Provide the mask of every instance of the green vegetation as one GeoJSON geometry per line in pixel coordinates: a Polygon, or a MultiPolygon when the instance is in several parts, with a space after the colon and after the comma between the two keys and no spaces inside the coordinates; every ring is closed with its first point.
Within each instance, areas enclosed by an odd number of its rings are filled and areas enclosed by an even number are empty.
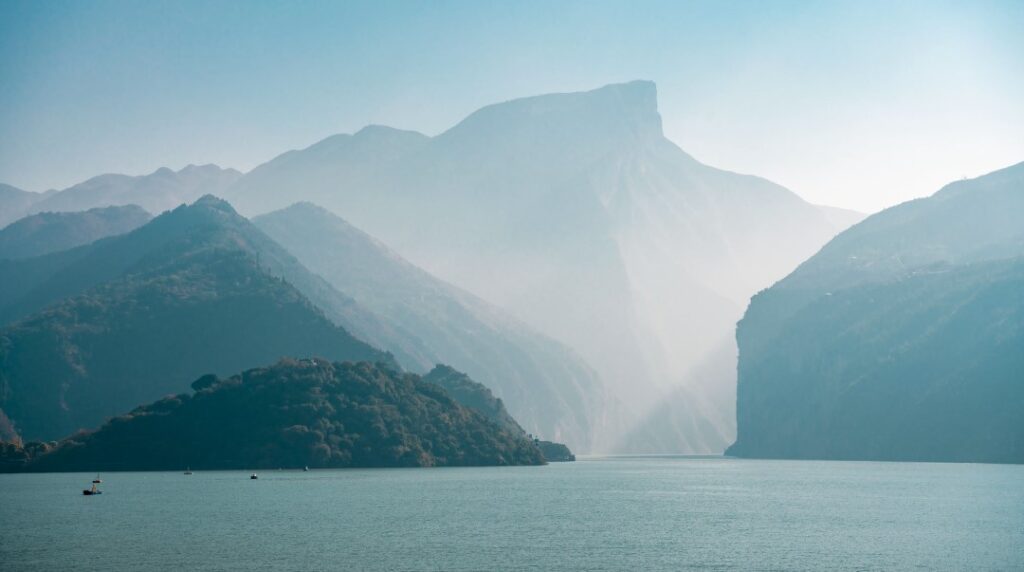
{"type": "Polygon", "coordinates": [[[951,184],[932,197],[906,203],[875,215],[844,233],[780,283],[754,297],[736,332],[739,344],[738,439],[727,453],[747,457],[807,458],[1024,463],[1024,291],[1024,163],[974,180],[951,184]]]}
{"type": "Polygon", "coordinates": [[[25,217],[0,230],[0,259],[14,259],[27,258],[64,250],[91,243],[104,237],[126,233],[146,223],[150,218],[150,214],[136,205],[128,205],[93,209],[79,212],[45,212],[25,217]]]}
{"type": "Polygon", "coordinates": [[[439,364],[423,377],[424,381],[432,383],[441,387],[454,399],[461,404],[477,411],[510,433],[523,435],[527,434],[514,418],[509,414],[500,398],[496,398],[488,387],[473,380],[467,375],[446,365],[439,364]]]}
{"type": "Polygon", "coordinates": [[[70,436],[52,448],[31,443],[22,449],[8,445],[7,470],[54,471],[177,470],[189,465],[194,469],[267,469],[283,467],[392,467],[544,464],[544,457],[533,441],[501,428],[474,410],[460,405],[437,386],[412,374],[400,373],[387,364],[335,363],[317,359],[283,360],[270,367],[253,369],[226,379],[205,375],[192,384],[195,393],[171,396],[110,420],[98,430],[70,436]],[[17,458],[32,457],[18,466],[17,458]]]}
{"type": "Polygon", "coordinates": [[[571,462],[576,460],[575,456],[566,445],[547,441],[537,440],[536,443],[540,449],[546,461],[551,462],[571,462]]]}
{"type": "MultiPolygon", "coordinates": [[[[570,349],[515,320],[497,308],[411,264],[388,247],[324,209],[309,203],[301,203],[254,219],[253,223],[295,256],[306,266],[390,325],[382,337],[366,331],[352,320],[340,321],[351,333],[380,347],[387,347],[407,370],[424,372],[438,363],[450,364],[497,393],[518,421],[532,433],[556,435],[584,448],[590,445],[594,436],[593,419],[598,418],[605,396],[599,377],[570,349]]],[[[311,296],[315,304],[326,307],[311,296]]]]}
{"type": "MultiPolygon", "coordinates": [[[[440,386],[457,402],[480,413],[510,434],[531,438],[508,412],[500,398],[496,398],[489,388],[473,380],[468,376],[448,366],[439,364],[433,370],[423,377],[423,381],[440,386]]],[[[534,439],[534,443],[541,451],[546,461],[555,462],[575,461],[575,457],[569,448],[564,444],[534,439]]]]}
{"type": "Polygon", "coordinates": [[[138,230],[66,252],[10,264],[28,270],[20,275],[29,291],[10,306],[13,314],[35,313],[0,330],[0,411],[7,416],[22,439],[56,439],[81,428],[93,428],[109,417],[168,394],[187,390],[186,381],[206,372],[225,374],[276,361],[283,356],[323,355],[329,359],[387,361],[392,358],[357,339],[331,321],[294,287],[272,272],[260,240],[271,242],[223,202],[211,197],[158,217],[138,230]]]}

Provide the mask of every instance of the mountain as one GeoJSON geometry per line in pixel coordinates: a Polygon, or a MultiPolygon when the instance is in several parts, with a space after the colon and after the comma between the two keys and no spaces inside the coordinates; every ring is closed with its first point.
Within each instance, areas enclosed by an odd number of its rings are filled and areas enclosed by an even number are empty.
{"type": "MultiPolygon", "coordinates": [[[[436,138],[374,125],[352,135],[334,136],[303,150],[288,152],[246,173],[225,194],[245,213],[262,214],[303,200],[316,202],[389,245],[414,265],[507,311],[530,326],[578,351],[626,404],[635,425],[674,427],[677,423],[648,422],[644,417],[661,414],[666,396],[691,395],[699,399],[672,409],[701,418],[681,424],[708,427],[697,440],[680,435],[663,436],[674,452],[719,453],[734,439],[735,344],[733,330],[751,295],[779,280],[838,232],[822,210],[768,180],[707,167],[663,136],[654,83],[638,81],[580,93],[550,94],[486,106],[436,138]]],[[[611,448],[632,449],[622,443],[611,448]]]]}
{"type": "Polygon", "coordinates": [[[567,462],[576,461],[575,456],[566,444],[544,440],[527,433],[517,421],[509,414],[500,398],[496,398],[489,388],[473,380],[465,374],[443,364],[439,364],[421,379],[425,382],[432,383],[441,387],[458,403],[480,413],[510,434],[533,438],[534,443],[540,450],[544,459],[550,462],[567,462]]]}
{"type": "Polygon", "coordinates": [[[839,230],[848,228],[862,221],[867,215],[861,212],[853,210],[821,205],[816,206],[823,214],[826,220],[834,227],[839,230]]]}
{"type": "Polygon", "coordinates": [[[306,202],[253,219],[255,224],[307,267],[393,327],[418,341],[417,362],[403,365],[424,372],[439,362],[451,364],[500,395],[511,412],[531,433],[568,442],[576,449],[591,450],[602,438],[594,424],[606,404],[603,386],[593,371],[566,346],[538,333],[488,303],[421,270],[378,241],[324,209],[306,202]]]}
{"type": "Polygon", "coordinates": [[[321,355],[333,360],[392,361],[392,357],[357,339],[333,322],[291,283],[282,278],[282,270],[299,264],[223,201],[206,196],[192,205],[167,212],[132,232],[108,238],[78,248],[25,260],[0,262],[0,273],[14,278],[0,284],[7,325],[0,329],[0,410],[24,439],[53,439],[83,427],[94,427],[108,417],[170,393],[184,390],[186,381],[206,372],[225,373],[275,361],[282,356],[321,355]]]}
{"type": "Polygon", "coordinates": [[[65,189],[48,193],[45,198],[34,203],[31,207],[31,212],[72,212],[107,206],[135,204],[152,213],[160,213],[186,203],[190,203],[207,194],[219,195],[242,175],[234,169],[223,169],[214,164],[200,166],[189,165],[178,171],[163,167],[148,175],[134,176],[119,174],[104,174],[65,189]]]}
{"type": "Polygon", "coordinates": [[[43,199],[46,195],[38,193],[33,193],[19,189],[10,185],[0,183],[0,229],[24,216],[30,209],[33,204],[43,199]]]}
{"type": "Polygon", "coordinates": [[[27,258],[80,246],[108,236],[126,233],[146,223],[151,217],[146,211],[135,205],[96,208],[81,212],[67,213],[46,212],[28,216],[17,221],[0,230],[0,259],[12,259],[27,258]]]}
{"type": "Polygon", "coordinates": [[[991,462],[1024,462],[1024,247],[1024,167],[1023,163],[974,179],[951,183],[929,198],[911,201],[875,214],[840,235],[778,284],[754,297],[736,332],[739,343],[738,437],[729,454],[752,457],[991,462]]]}
{"type": "Polygon", "coordinates": [[[449,366],[439,364],[423,377],[423,381],[442,387],[449,395],[459,403],[480,413],[511,434],[527,435],[525,431],[521,426],[507,411],[502,400],[495,397],[489,388],[473,380],[467,375],[449,366]]]}
{"type": "Polygon", "coordinates": [[[507,465],[543,465],[543,455],[532,441],[504,430],[474,410],[460,405],[437,386],[381,365],[366,363],[331,363],[321,359],[285,360],[272,366],[252,369],[223,380],[208,374],[192,384],[195,393],[170,396],[114,418],[95,431],[73,435],[19,469],[33,471],[138,470],[179,470],[187,466],[199,469],[269,469],[306,466],[327,468],[507,465]]]}

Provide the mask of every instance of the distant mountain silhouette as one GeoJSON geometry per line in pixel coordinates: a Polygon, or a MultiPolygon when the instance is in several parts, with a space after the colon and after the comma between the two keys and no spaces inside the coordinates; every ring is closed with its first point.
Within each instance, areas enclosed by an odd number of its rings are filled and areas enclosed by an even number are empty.
{"type": "Polygon", "coordinates": [[[540,334],[477,297],[444,282],[419,269],[376,240],[326,210],[304,202],[254,219],[254,223],[306,266],[379,317],[393,328],[416,340],[415,363],[402,364],[422,372],[439,363],[450,363],[499,394],[514,416],[532,433],[551,439],[567,441],[574,447],[590,451],[597,429],[594,424],[608,404],[597,375],[568,348],[540,334]]]}
{"type": "Polygon", "coordinates": [[[150,220],[150,214],[136,205],[114,207],[95,208],[87,211],[64,213],[45,212],[25,217],[0,230],[0,259],[12,259],[27,258],[88,244],[102,238],[131,231],[150,220]]]}
{"type": "Polygon", "coordinates": [[[185,203],[190,203],[207,194],[219,195],[242,175],[234,169],[224,169],[211,164],[201,166],[189,165],[178,171],[163,167],[148,175],[136,176],[117,174],[100,175],[66,189],[49,192],[44,198],[33,203],[30,208],[30,212],[69,212],[86,210],[98,207],[135,204],[152,213],[157,214],[185,203]]]}
{"type": "Polygon", "coordinates": [[[0,229],[21,218],[27,214],[33,204],[45,198],[46,194],[28,192],[6,184],[0,183],[0,229]]]}
{"type": "Polygon", "coordinates": [[[954,182],[928,198],[911,201],[875,214],[840,235],[781,282],[754,297],[739,327],[739,435],[729,454],[754,457],[990,462],[1024,462],[1024,275],[1024,167],[1023,163],[975,179],[954,182]]]}
{"type": "MultiPolygon", "coordinates": [[[[484,107],[436,138],[374,125],[355,134],[333,136],[301,151],[290,151],[250,171],[225,192],[247,214],[265,213],[302,200],[317,202],[389,245],[413,264],[508,311],[531,326],[579,351],[635,413],[631,423],[651,427],[702,426],[701,436],[664,436],[675,452],[720,453],[734,438],[735,345],[733,329],[751,295],[783,277],[839,231],[826,212],[770,181],[704,166],[663,136],[654,83],[639,81],[584,92],[531,97],[484,107]],[[682,423],[644,419],[645,415],[660,415],[667,396],[693,395],[694,399],[671,410],[696,418],[682,423]]],[[[644,442],[627,430],[613,436],[644,442]]]]}
{"type": "Polygon", "coordinates": [[[333,360],[394,361],[390,356],[357,339],[332,321],[292,284],[281,277],[281,268],[302,266],[220,199],[208,197],[166,213],[134,231],[70,250],[25,260],[0,262],[0,274],[13,278],[0,284],[0,296],[7,325],[0,330],[0,408],[24,439],[50,439],[99,424],[106,418],[185,387],[186,381],[208,372],[225,374],[290,356],[321,355],[333,360]]]}
{"type": "Polygon", "coordinates": [[[57,471],[112,470],[179,470],[187,465],[197,469],[243,469],[444,466],[507,465],[540,465],[545,461],[537,445],[519,433],[509,432],[471,408],[463,406],[436,385],[377,363],[332,363],[320,359],[284,360],[269,367],[252,369],[226,379],[206,375],[192,384],[194,392],[171,396],[116,417],[97,430],[71,436],[46,453],[29,446],[38,454],[26,464],[6,465],[6,470],[57,471]]]}

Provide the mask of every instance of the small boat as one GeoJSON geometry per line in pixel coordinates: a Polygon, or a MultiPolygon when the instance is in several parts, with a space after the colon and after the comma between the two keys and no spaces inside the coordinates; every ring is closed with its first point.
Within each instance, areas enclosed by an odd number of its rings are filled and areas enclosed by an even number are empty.
{"type": "Polygon", "coordinates": [[[308,466],[304,466],[303,472],[308,472],[310,470],[308,466]]]}
{"type": "Polygon", "coordinates": [[[96,477],[92,482],[92,483],[97,484],[99,484],[103,482],[99,477],[99,475],[98,473],[96,477]]]}
{"type": "Polygon", "coordinates": [[[184,471],[184,475],[192,475],[193,473],[190,468],[191,467],[187,467],[185,473],[184,471]]]}
{"type": "Polygon", "coordinates": [[[258,477],[256,473],[252,473],[250,477],[251,480],[255,480],[259,478],[258,477]]]}
{"type": "Polygon", "coordinates": [[[102,494],[102,491],[98,490],[97,484],[99,479],[93,481],[91,488],[83,490],[83,495],[89,496],[102,494]]]}

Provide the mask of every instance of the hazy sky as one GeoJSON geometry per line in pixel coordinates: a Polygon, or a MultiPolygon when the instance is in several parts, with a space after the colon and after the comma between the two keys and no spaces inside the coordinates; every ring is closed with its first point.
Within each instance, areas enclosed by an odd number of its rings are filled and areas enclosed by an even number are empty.
{"type": "Polygon", "coordinates": [[[415,2],[24,2],[0,1],[0,180],[32,191],[67,186],[101,172],[145,173],[166,166],[213,162],[246,170],[286,150],[306,146],[326,136],[376,122],[436,135],[482,105],[538,93],[583,90],[637,78],[656,80],[667,136],[696,157],[710,165],[765,176],[816,202],[870,211],[931,192],[950,180],[977,175],[1024,160],[1024,1],[902,2],[415,2]]]}

